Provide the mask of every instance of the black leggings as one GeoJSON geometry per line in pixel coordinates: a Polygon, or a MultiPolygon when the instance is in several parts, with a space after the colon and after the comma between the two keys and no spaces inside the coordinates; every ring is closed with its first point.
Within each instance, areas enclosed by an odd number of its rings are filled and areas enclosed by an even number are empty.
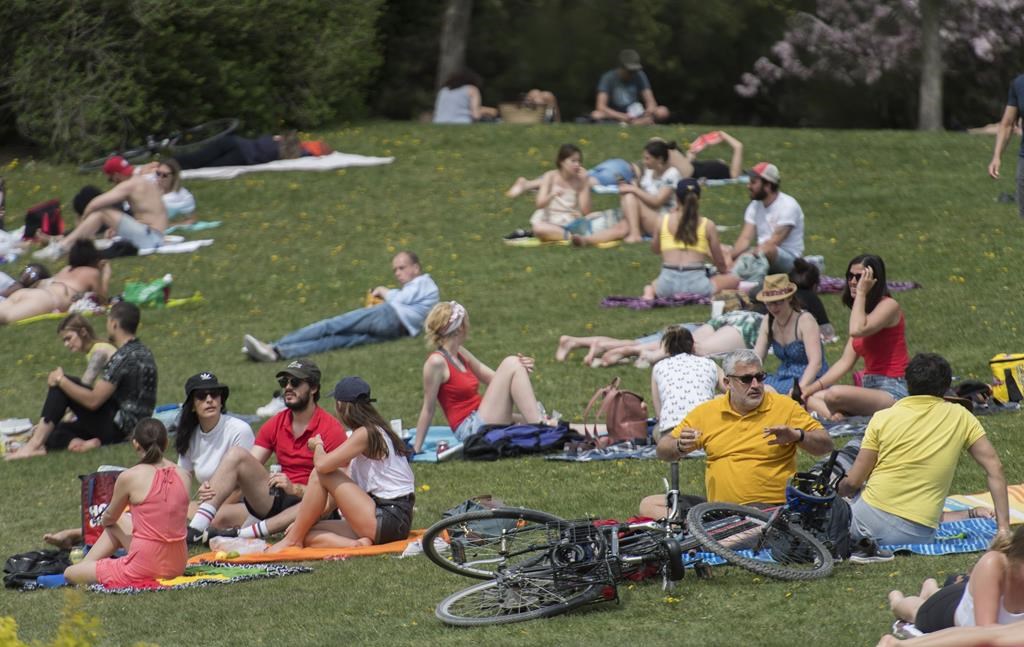
{"type": "MultiPolygon", "coordinates": [[[[41,415],[42,419],[55,424],[55,428],[45,441],[46,450],[65,449],[73,438],[87,439],[98,438],[104,445],[117,443],[125,440],[124,434],[115,426],[114,419],[118,409],[112,396],[95,410],[91,410],[70,398],[59,387],[49,387],[41,415]],[[70,409],[78,419],[72,422],[62,422],[65,412],[70,409]]],[[[66,376],[63,378],[85,387],[79,377],[66,376]]]]}
{"type": "Polygon", "coordinates": [[[245,165],[249,164],[238,145],[241,138],[234,135],[230,135],[221,138],[194,152],[178,155],[174,157],[183,170],[208,167],[245,165]]]}

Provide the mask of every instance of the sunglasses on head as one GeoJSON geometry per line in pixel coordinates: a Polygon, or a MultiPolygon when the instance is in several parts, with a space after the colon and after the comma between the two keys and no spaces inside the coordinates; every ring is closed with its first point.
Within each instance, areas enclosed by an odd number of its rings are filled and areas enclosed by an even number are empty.
{"type": "Polygon", "coordinates": [[[297,388],[306,381],[299,378],[293,377],[283,377],[278,378],[278,383],[281,388],[285,388],[286,386],[290,386],[293,388],[297,388]]]}
{"type": "Polygon", "coordinates": [[[212,396],[215,399],[219,399],[223,396],[220,390],[197,390],[193,392],[193,396],[196,400],[201,401],[205,401],[207,398],[212,396]]]}
{"type": "Polygon", "coordinates": [[[750,385],[755,380],[763,384],[767,376],[766,372],[759,372],[754,374],[742,375],[728,375],[729,378],[735,379],[740,381],[746,385],[750,385]]]}

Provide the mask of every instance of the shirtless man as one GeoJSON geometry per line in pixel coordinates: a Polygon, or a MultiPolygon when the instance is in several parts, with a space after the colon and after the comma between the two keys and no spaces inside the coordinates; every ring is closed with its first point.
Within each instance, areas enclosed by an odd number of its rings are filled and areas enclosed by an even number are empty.
{"type": "Polygon", "coordinates": [[[104,165],[103,171],[115,186],[108,191],[92,199],[84,209],[80,222],[71,233],[60,241],[36,252],[33,257],[43,260],[56,260],[66,254],[76,240],[93,238],[103,225],[139,249],[158,247],[163,241],[163,233],[168,225],[168,215],[162,199],[162,190],[149,174],[133,175],[134,168],[122,157],[113,155],[104,165]],[[127,201],[131,208],[132,216],[122,211],[121,204],[127,201]]]}

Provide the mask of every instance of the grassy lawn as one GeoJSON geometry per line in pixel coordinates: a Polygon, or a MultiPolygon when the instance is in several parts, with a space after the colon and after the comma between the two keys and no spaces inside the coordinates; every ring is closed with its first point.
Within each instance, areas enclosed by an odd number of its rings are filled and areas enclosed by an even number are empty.
{"type": "MultiPolygon", "coordinates": [[[[396,156],[393,165],[319,173],[273,173],[191,183],[203,219],[224,221],[220,229],[189,236],[216,238],[216,244],[191,255],[119,259],[114,264],[114,286],[173,273],[175,296],[202,292],[204,304],[144,312],[140,338],[154,350],[160,371],[159,403],[180,402],[186,377],[210,369],[231,386],[230,409],[250,413],[270,398],[277,366],[248,362],[239,351],[244,332],[270,340],[311,321],[359,306],[368,287],[391,282],[388,259],[397,249],[415,249],[447,298],[463,301],[473,321],[469,349],[493,365],[514,351],[537,357],[536,387],[547,407],[577,419],[594,389],[619,374],[629,389],[647,393],[650,372],[636,369],[596,370],[552,358],[559,334],[639,336],[671,323],[707,319],[708,307],[691,307],[642,312],[598,307],[606,294],[635,294],[658,273],[658,259],[643,245],[604,250],[506,248],[499,238],[529,220],[531,198],[506,199],[503,192],[515,177],[550,169],[558,143],[576,142],[589,166],[608,157],[635,159],[649,134],[688,141],[710,126],[628,130],[612,127],[540,126],[434,127],[400,123],[368,123],[319,134],[342,152],[396,156]]],[[[313,574],[204,590],[119,596],[0,592],[0,614],[16,618],[22,640],[51,640],[62,608],[75,607],[100,620],[100,643],[220,644],[424,644],[580,644],[630,635],[652,644],[801,644],[829,636],[833,645],[872,645],[891,622],[884,595],[891,587],[916,588],[924,577],[967,570],[976,556],[910,558],[873,566],[840,565],[831,579],[807,585],[765,581],[733,568],[721,568],[712,581],[683,580],[670,595],[655,584],[621,586],[622,604],[553,620],[477,630],[451,630],[434,619],[433,608],[444,596],[472,583],[434,567],[425,559],[370,558],[315,564],[313,574]]],[[[984,175],[993,140],[957,134],[730,128],[745,144],[749,164],[766,158],[780,165],[784,190],[799,199],[807,217],[807,253],[825,255],[828,275],[840,275],[856,253],[879,253],[887,262],[891,279],[920,281],[925,288],[897,295],[906,313],[909,350],[940,352],[952,362],[955,376],[988,378],[987,359],[999,352],[1020,351],[1019,286],[1012,277],[1022,229],[1013,206],[994,201],[1000,191],[1012,192],[1012,179],[993,182],[984,175]]],[[[644,494],[659,490],[665,465],[647,461],[573,465],[530,459],[495,463],[417,465],[417,527],[427,527],[444,510],[472,495],[491,493],[509,502],[571,517],[628,517],[644,494]]],[[[83,456],[64,453],[0,467],[0,557],[40,547],[43,532],[78,523],[78,476],[106,463],[129,465],[134,459],[127,447],[115,447],[83,456]]],[[[316,356],[329,387],[342,375],[359,374],[370,382],[383,415],[414,424],[421,398],[422,339],[407,340],[316,356]]],[[[47,372],[59,364],[75,375],[81,359],[67,355],[49,322],[0,329],[0,418],[39,416],[47,372]]],[[[67,204],[85,179],[69,167],[22,159],[6,170],[9,220],[32,204],[58,195],[67,204]]],[[[1000,452],[1010,482],[1024,481],[1024,447],[1017,414],[1003,414],[982,420],[1000,452]]],[[[705,190],[701,209],[735,237],[748,199],[745,187],[730,186],[705,190]]],[[[956,492],[984,490],[983,473],[967,459],[953,481],[956,492]]],[[[703,493],[703,463],[691,460],[682,466],[685,490],[703,493]]],[[[836,295],[823,299],[838,332],[846,330],[847,314],[836,295]]],[[[611,197],[596,197],[595,208],[613,205],[611,197]]],[[[842,348],[833,344],[827,354],[834,361],[842,348]]]]}

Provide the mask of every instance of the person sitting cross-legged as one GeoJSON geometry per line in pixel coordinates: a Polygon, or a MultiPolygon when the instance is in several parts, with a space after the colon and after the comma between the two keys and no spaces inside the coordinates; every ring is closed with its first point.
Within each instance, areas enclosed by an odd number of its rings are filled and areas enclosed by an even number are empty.
{"type": "MultiPolygon", "coordinates": [[[[780,504],[784,502],[787,482],[796,472],[797,447],[815,456],[828,453],[834,447],[831,438],[821,425],[791,398],[765,389],[765,375],[760,357],[754,351],[742,350],[730,354],[723,363],[727,393],[695,407],[670,433],[660,439],[657,446],[657,456],[664,461],[676,461],[695,450],[703,449],[707,455],[705,479],[707,500],[742,504],[780,504]]],[[[640,514],[654,518],[666,516],[665,495],[648,496],[641,502],[640,514]]]]}
{"type": "Polygon", "coordinates": [[[213,536],[265,537],[284,530],[294,519],[314,465],[312,451],[306,446],[314,436],[320,436],[328,452],[338,447],[347,439],[339,422],[319,406],[321,373],[316,364],[305,358],[291,362],[277,374],[286,408],[266,422],[260,429],[250,452],[237,445],[229,449],[208,481],[209,485],[204,494],[205,499],[189,523],[188,540],[190,544],[203,543],[213,536]],[[241,490],[246,508],[257,522],[237,530],[211,528],[211,522],[236,490],[241,490]],[[283,471],[271,474],[264,465],[273,453],[283,471]]]}
{"type": "MultiPolygon", "coordinates": [[[[910,396],[899,400],[891,407],[873,414],[858,454],[846,478],[839,482],[839,493],[847,497],[858,495],[852,504],[851,534],[855,539],[870,538],[881,544],[931,543],[943,514],[943,508],[961,453],[965,449],[984,470],[994,505],[997,526],[1001,532],[1009,527],[1008,492],[1001,461],[980,423],[967,409],[942,399],[951,383],[951,367],[945,359],[933,353],[919,353],[906,367],[906,380],[910,396]]],[[[986,516],[992,513],[985,509],[973,509],[969,514],[973,517],[981,511],[986,516]]]]}
{"type": "Polygon", "coordinates": [[[269,362],[306,356],[335,349],[394,340],[406,336],[416,336],[421,332],[426,315],[439,299],[438,288],[429,274],[423,273],[418,256],[410,250],[397,253],[392,261],[393,274],[400,284],[399,288],[391,289],[381,286],[376,287],[370,292],[380,303],[316,322],[286,335],[274,342],[266,343],[249,334],[244,335],[243,352],[255,361],[269,362]]]}

